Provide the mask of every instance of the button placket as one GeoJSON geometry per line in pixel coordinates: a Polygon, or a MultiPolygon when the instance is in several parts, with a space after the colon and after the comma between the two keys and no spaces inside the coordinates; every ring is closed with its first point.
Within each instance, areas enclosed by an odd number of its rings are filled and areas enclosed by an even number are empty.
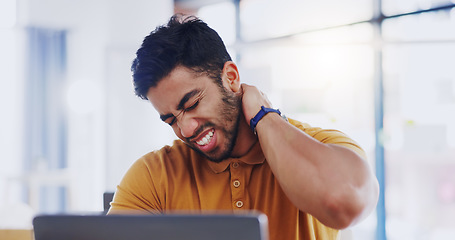
{"type": "Polygon", "coordinates": [[[240,181],[238,180],[234,180],[233,182],[233,186],[236,188],[238,188],[240,185],[240,181]]]}
{"type": "Polygon", "coordinates": [[[233,164],[232,162],[232,166],[235,170],[236,169],[239,167],[239,163],[238,162],[234,162],[233,164]]]}
{"type": "Polygon", "coordinates": [[[241,209],[244,207],[246,199],[245,198],[245,190],[244,177],[242,173],[242,168],[240,163],[238,162],[233,162],[230,169],[231,173],[231,189],[233,208],[236,209],[241,209]]]}

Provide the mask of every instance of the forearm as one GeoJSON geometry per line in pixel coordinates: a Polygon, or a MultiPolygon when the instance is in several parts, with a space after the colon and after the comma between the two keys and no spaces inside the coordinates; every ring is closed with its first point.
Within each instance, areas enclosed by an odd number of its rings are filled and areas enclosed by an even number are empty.
{"type": "Polygon", "coordinates": [[[341,146],[321,143],[285,121],[277,114],[272,113],[266,115],[258,124],[256,128],[261,146],[268,162],[273,172],[289,199],[302,211],[310,213],[326,225],[335,228],[342,228],[347,227],[367,213],[369,213],[376,203],[377,193],[377,183],[372,175],[366,162],[357,154],[351,150],[341,146]]]}

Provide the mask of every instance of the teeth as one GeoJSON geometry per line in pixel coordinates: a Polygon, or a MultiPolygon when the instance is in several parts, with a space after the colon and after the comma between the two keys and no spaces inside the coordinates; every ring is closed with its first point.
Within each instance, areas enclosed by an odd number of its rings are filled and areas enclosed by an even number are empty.
{"type": "Polygon", "coordinates": [[[212,138],[214,133],[214,130],[211,131],[204,137],[199,141],[195,142],[199,145],[204,146],[208,144],[212,138]]]}

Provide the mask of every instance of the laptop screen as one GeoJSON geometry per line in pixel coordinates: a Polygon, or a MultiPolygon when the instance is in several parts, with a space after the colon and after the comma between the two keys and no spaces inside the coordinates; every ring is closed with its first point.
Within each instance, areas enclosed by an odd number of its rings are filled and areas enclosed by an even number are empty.
{"type": "Polygon", "coordinates": [[[233,240],[268,240],[268,225],[266,215],[254,213],[229,215],[227,214],[200,214],[196,215],[190,214],[144,215],[110,215],[106,216],[100,215],[40,215],[35,217],[33,221],[35,240],[102,240],[106,239],[111,240],[193,240],[233,240]]]}

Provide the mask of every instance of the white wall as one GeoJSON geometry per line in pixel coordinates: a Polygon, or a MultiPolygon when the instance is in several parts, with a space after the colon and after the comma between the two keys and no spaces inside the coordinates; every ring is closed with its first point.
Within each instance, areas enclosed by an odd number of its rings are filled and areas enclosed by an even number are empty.
{"type": "Polygon", "coordinates": [[[0,119],[0,208],[10,202],[16,200],[12,196],[15,188],[10,184],[10,179],[19,174],[21,167],[21,161],[22,157],[21,150],[21,144],[23,137],[23,133],[22,129],[23,123],[23,111],[19,106],[23,106],[23,82],[19,80],[21,74],[16,68],[19,64],[19,46],[21,43],[17,32],[12,28],[0,27],[0,119]]]}
{"type": "Polygon", "coordinates": [[[134,96],[131,80],[130,65],[136,50],[140,45],[143,38],[159,24],[165,23],[173,12],[173,0],[54,0],[18,0],[18,27],[35,26],[68,30],[68,58],[67,75],[68,89],[72,94],[68,100],[73,104],[68,108],[69,118],[69,136],[68,157],[71,192],[70,211],[102,211],[102,192],[113,191],[124,173],[134,160],[166,142],[170,142],[171,133],[158,124],[158,129],[153,128],[155,115],[152,106],[134,96]],[[83,86],[82,90],[74,86],[83,86]],[[153,135],[156,131],[160,135],[153,135]]]}

